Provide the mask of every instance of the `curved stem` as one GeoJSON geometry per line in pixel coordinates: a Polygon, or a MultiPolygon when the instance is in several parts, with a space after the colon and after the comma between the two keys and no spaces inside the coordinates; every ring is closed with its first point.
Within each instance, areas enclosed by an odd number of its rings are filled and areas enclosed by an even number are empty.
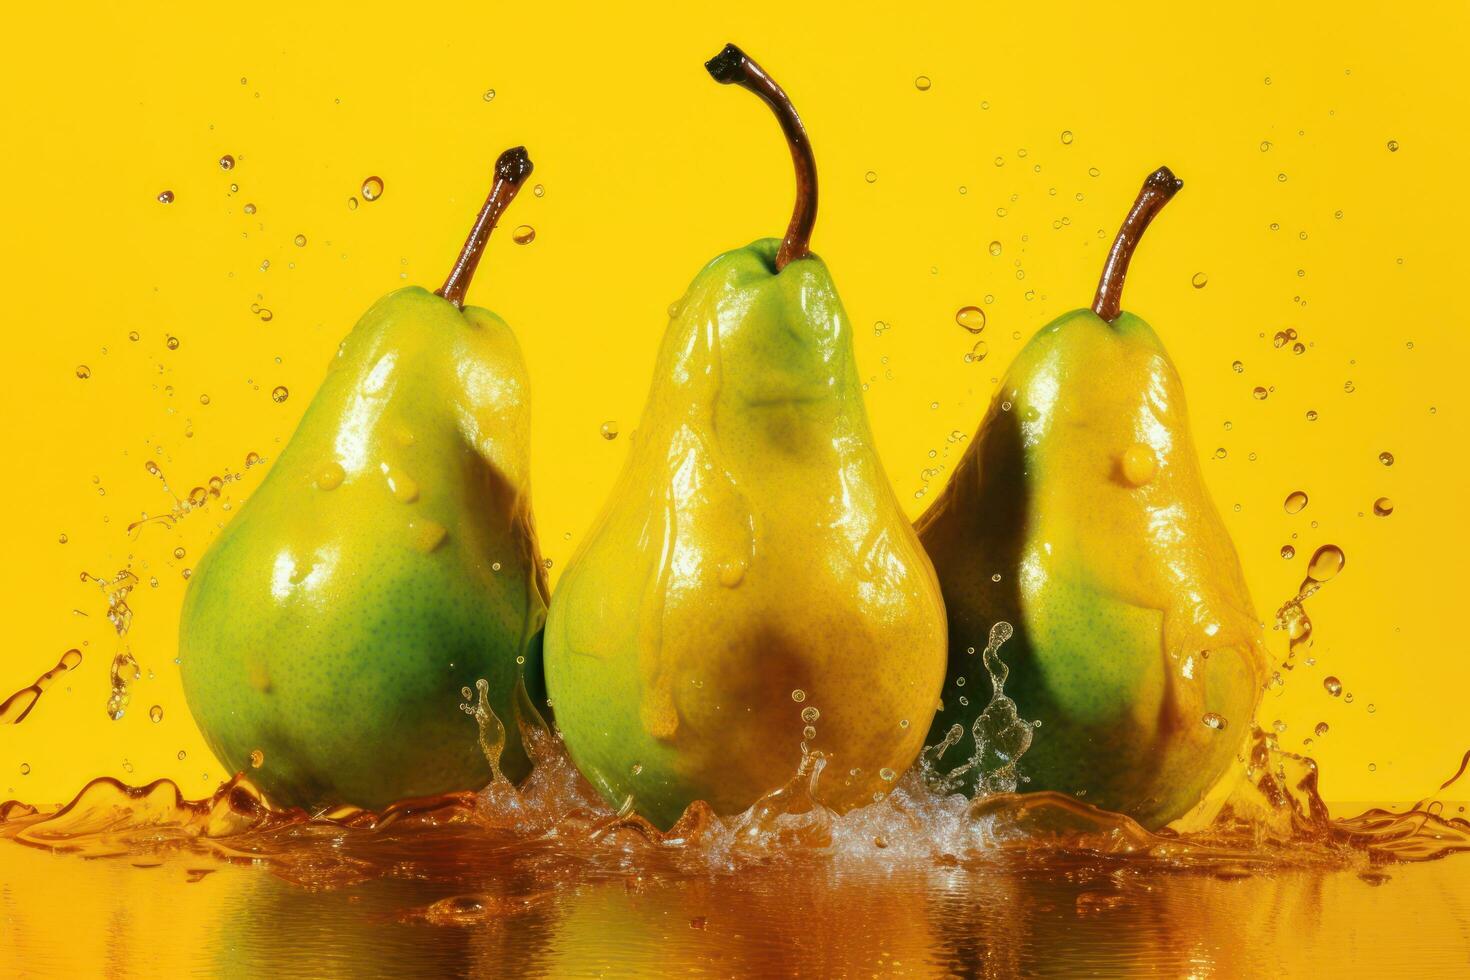
{"type": "Polygon", "coordinates": [[[484,251],[489,236],[504,211],[515,197],[525,179],[533,171],[533,165],[524,147],[514,147],[501,154],[496,163],[494,184],[444,284],[436,293],[459,309],[463,308],[465,296],[484,251]]]}
{"type": "Polygon", "coordinates": [[[791,261],[810,255],[810,240],[815,221],[818,197],[816,165],[806,131],[792,103],[780,86],[755,62],[733,44],[728,45],[705,65],[711,76],[721,84],[737,84],[759,96],[776,114],[788,143],[794,163],[797,191],[793,215],[775,260],[776,270],[780,271],[791,261]]]}
{"type": "Polygon", "coordinates": [[[1120,315],[1122,290],[1133,253],[1146,228],[1163,207],[1183,187],[1183,182],[1174,175],[1168,167],[1161,167],[1148,176],[1132,208],[1125,219],[1111,248],[1101,276],[1092,309],[1103,321],[1112,322],[1120,315]]]}

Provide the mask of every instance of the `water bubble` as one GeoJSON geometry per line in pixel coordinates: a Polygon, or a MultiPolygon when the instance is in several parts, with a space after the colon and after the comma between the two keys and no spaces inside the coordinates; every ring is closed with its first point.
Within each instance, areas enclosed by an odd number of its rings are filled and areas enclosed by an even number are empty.
{"type": "Polygon", "coordinates": [[[920,75],[915,78],[914,85],[920,91],[928,91],[932,85],[931,79],[925,75],[920,75]]]}
{"type": "Polygon", "coordinates": [[[178,751],[176,758],[180,761],[184,761],[187,757],[187,751],[182,749],[178,751]]]}
{"type": "Polygon", "coordinates": [[[490,102],[494,100],[496,96],[496,90],[492,88],[485,90],[482,97],[484,102],[490,102]]]}
{"type": "Polygon", "coordinates": [[[249,762],[252,768],[257,769],[261,768],[264,762],[264,752],[258,748],[251,751],[249,758],[249,762]]]}
{"type": "Polygon", "coordinates": [[[545,191],[544,185],[538,183],[533,186],[533,193],[535,197],[540,198],[544,197],[545,191]]]}
{"type": "Polygon", "coordinates": [[[140,333],[137,331],[130,331],[128,336],[130,341],[137,342],[140,338],[140,333]]]}
{"type": "Polygon", "coordinates": [[[1387,143],[1387,149],[1391,152],[1397,152],[1399,148],[1399,144],[1397,140],[1390,139],[1387,143]]]}
{"type": "Polygon", "coordinates": [[[151,721],[156,724],[161,722],[163,718],[164,712],[161,705],[155,704],[150,708],[149,715],[151,721]]]}
{"type": "Polygon", "coordinates": [[[978,340],[965,355],[964,358],[966,363],[978,363],[984,360],[988,354],[988,344],[983,340],[978,340]]]}
{"type": "Polygon", "coordinates": [[[251,451],[246,454],[244,461],[244,465],[248,468],[253,466],[259,463],[261,458],[257,452],[251,451]]]}
{"type": "Polygon", "coordinates": [[[793,702],[800,703],[806,701],[806,694],[804,690],[800,689],[794,689],[791,693],[791,698],[793,702]]]}
{"type": "Polygon", "coordinates": [[[184,558],[186,553],[184,547],[176,547],[173,552],[173,557],[176,559],[180,559],[184,558]]]}
{"type": "Polygon", "coordinates": [[[1243,361],[1238,360],[1232,361],[1232,369],[1237,373],[1243,373],[1244,369],[1243,361]]]}
{"type": "Polygon", "coordinates": [[[1356,389],[1353,381],[1349,380],[1344,383],[1343,389],[1345,393],[1350,394],[1354,393],[1356,389]]]}
{"type": "Polygon", "coordinates": [[[887,782],[891,782],[896,779],[897,773],[890,768],[885,767],[881,769],[879,774],[882,779],[887,782]]]}
{"type": "Polygon", "coordinates": [[[370,176],[363,181],[360,192],[363,200],[367,202],[373,202],[381,197],[385,189],[383,180],[377,176],[370,176]]]}
{"type": "Polygon", "coordinates": [[[1324,721],[1319,723],[1314,727],[1314,732],[1317,737],[1325,736],[1330,730],[1329,724],[1324,721]]]}
{"type": "Polygon", "coordinates": [[[803,728],[803,735],[804,739],[809,740],[815,739],[817,732],[816,727],[808,725],[803,728]]]}
{"type": "Polygon", "coordinates": [[[167,205],[173,203],[175,199],[174,191],[169,190],[164,190],[158,194],[156,198],[159,203],[167,205]]]}
{"type": "Polygon", "coordinates": [[[24,776],[30,774],[31,770],[30,764],[24,762],[19,765],[20,774],[24,776]]]}
{"type": "Polygon", "coordinates": [[[179,339],[175,336],[169,335],[166,340],[166,347],[170,350],[177,350],[180,345],[179,339]]]}
{"type": "Polygon", "coordinates": [[[1331,544],[1321,546],[1313,555],[1308,568],[1308,577],[1315,582],[1325,582],[1336,576],[1345,567],[1345,555],[1340,548],[1331,544]]]}
{"type": "Polygon", "coordinates": [[[1334,697],[1340,696],[1342,692],[1342,682],[1335,676],[1329,676],[1323,679],[1323,686],[1327,693],[1334,697]]]}
{"type": "Polygon", "coordinates": [[[1287,175],[1283,172],[1278,174],[1277,178],[1279,182],[1284,182],[1288,179],[1287,175]]]}
{"type": "Polygon", "coordinates": [[[802,710],[801,715],[802,720],[809,724],[816,722],[820,716],[819,710],[814,706],[808,706],[802,710]]]}
{"type": "Polygon", "coordinates": [[[1191,284],[1194,288],[1199,289],[1203,288],[1208,282],[1207,275],[1203,272],[1196,272],[1191,279],[1191,284]]]}
{"type": "Polygon", "coordinates": [[[90,367],[84,364],[82,365],[78,365],[75,370],[76,377],[84,380],[90,378],[91,372],[90,367]]]}
{"type": "Polygon", "coordinates": [[[253,203],[246,203],[243,207],[244,214],[249,215],[253,215],[257,213],[257,206],[253,203]]]}
{"type": "Polygon", "coordinates": [[[618,423],[613,420],[607,420],[600,427],[600,433],[603,438],[610,441],[616,439],[619,433],[618,423]]]}
{"type": "Polygon", "coordinates": [[[284,386],[277,386],[271,391],[271,396],[274,402],[279,403],[285,402],[289,396],[289,390],[284,386]]]}
{"type": "Polygon", "coordinates": [[[955,319],[958,324],[969,332],[977,334],[983,330],[986,324],[986,315],[981,309],[975,306],[964,306],[956,312],[955,319]]]}
{"type": "Polygon", "coordinates": [[[61,533],[59,536],[58,540],[60,544],[64,544],[68,543],[69,539],[67,534],[61,533]]]}
{"type": "Polygon", "coordinates": [[[235,165],[235,159],[232,155],[226,154],[219,158],[218,164],[222,170],[229,171],[233,169],[235,165]]]}
{"type": "Polygon", "coordinates": [[[865,173],[864,178],[867,183],[875,183],[877,179],[877,175],[875,171],[870,170],[865,173]]]}
{"type": "Polygon", "coordinates": [[[1394,512],[1394,504],[1390,497],[1380,497],[1373,503],[1373,510],[1376,516],[1382,517],[1386,517],[1390,515],[1394,512]]]}
{"type": "Polygon", "coordinates": [[[1280,555],[1283,559],[1289,560],[1295,557],[1295,548],[1289,544],[1281,546],[1280,555]]]}
{"type": "Polygon", "coordinates": [[[1261,152],[1266,152],[1270,150],[1272,146],[1271,142],[1267,140],[1263,140],[1260,144],[1260,148],[1261,152]]]}
{"type": "Polygon", "coordinates": [[[1202,723],[1207,727],[1217,731],[1224,730],[1228,725],[1228,720],[1221,715],[1215,712],[1208,712],[1202,716],[1202,723]]]}
{"type": "Polygon", "coordinates": [[[297,234],[294,239],[294,244],[298,247],[304,247],[307,243],[307,237],[303,234],[297,234]]]}
{"type": "Polygon", "coordinates": [[[1316,421],[1319,417],[1318,413],[1314,410],[1308,410],[1305,415],[1306,420],[1310,422],[1316,421]]]}
{"type": "Polygon", "coordinates": [[[1063,145],[1071,145],[1074,140],[1074,136],[1071,130],[1063,130],[1060,135],[1060,140],[1063,145]]]}
{"type": "Polygon", "coordinates": [[[359,203],[357,197],[353,196],[349,196],[347,205],[349,210],[356,210],[359,203]]]}
{"type": "Polygon", "coordinates": [[[1381,451],[1378,457],[1381,464],[1385,466],[1393,466],[1395,459],[1393,454],[1387,451],[1381,451]]]}
{"type": "Polygon", "coordinates": [[[1001,255],[1003,250],[1002,245],[999,241],[990,241],[988,248],[989,254],[997,257],[1001,255]]]}
{"type": "Polygon", "coordinates": [[[1285,499],[1283,505],[1287,514],[1296,514],[1301,512],[1307,505],[1309,501],[1309,496],[1303,491],[1297,490],[1290,493],[1285,499]]]}
{"type": "Polygon", "coordinates": [[[1253,390],[1252,395],[1257,400],[1265,400],[1268,396],[1268,391],[1265,387],[1257,386],[1253,390]]]}
{"type": "Polygon", "coordinates": [[[532,226],[523,224],[516,227],[512,232],[512,241],[517,244],[522,245],[529,244],[535,240],[536,232],[532,226]]]}

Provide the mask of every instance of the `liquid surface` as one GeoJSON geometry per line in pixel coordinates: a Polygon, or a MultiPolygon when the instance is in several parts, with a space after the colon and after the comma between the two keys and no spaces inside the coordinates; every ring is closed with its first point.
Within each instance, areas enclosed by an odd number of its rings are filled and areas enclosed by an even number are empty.
{"type": "MultiPolygon", "coordinates": [[[[1130,820],[1054,794],[997,794],[972,801],[932,790],[921,771],[910,772],[886,799],[839,817],[813,801],[822,761],[810,756],[792,782],[737,817],[721,819],[697,802],[667,834],[607,808],[570,765],[556,739],[541,731],[532,738],[538,768],[520,789],[498,781],[484,791],[399,803],[379,814],[347,808],[317,816],[271,809],[241,775],[203,801],[185,801],[170,781],[133,789],[111,779],[93,780],[70,805],[49,813],[11,801],[0,809],[0,969],[53,973],[170,974],[172,958],[208,972],[332,975],[351,971],[462,974],[625,975],[674,970],[702,975],[1064,973],[1195,975],[1316,974],[1349,968],[1383,975],[1440,975],[1464,968],[1470,945],[1470,828],[1461,805],[1434,799],[1333,820],[1315,792],[1315,765],[1274,749],[1269,735],[1256,733],[1248,781],[1209,829],[1195,834],[1149,833],[1130,820]],[[67,915],[77,944],[36,943],[40,919],[67,915]]],[[[1454,791],[1466,765],[1440,791],[1454,791]]]]}

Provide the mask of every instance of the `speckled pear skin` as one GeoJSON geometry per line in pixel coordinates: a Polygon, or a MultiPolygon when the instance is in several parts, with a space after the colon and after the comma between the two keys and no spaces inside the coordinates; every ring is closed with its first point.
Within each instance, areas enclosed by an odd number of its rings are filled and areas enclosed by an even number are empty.
{"type": "MultiPolygon", "coordinates": [[[[991,685],[980,656],[991,624],[1004,619],[1016,628],[1001,654],[1011,668],[1004,692],[1014,699],[1022,716],[1042,723],[1019,767],[1031,780],[1023,789],[1067,792],[1156,828],[1187,813],[1227,772],[1250,731],[1266,675],[1266,652],[1235,550],[1207,493],[1190,433],[1180,378],[1151,327],[1128,312],[1109,324],[1087,309],[1064,315],[1037,333],[1012,364],[985,419],[943,493],[917,524],[942,584],[949,618],[949,665],[942,703],[928,740],[936,744],[954,723],[969,728],[990,697],[991,685]],[[1203,723],[1207,712],[1226,719],[1223,731],[1203,723]]],[[[974,748],[969,734],[943,758],[948,769],[974,748]]]]}
{"type": "Polygon", "coordinates": [[[696,277],[667,327],[645,412],[622,474],[601,516],[566,569],[552,602],[546,633],[546,678],[558,727],[577,766],[614,806],[627,801],[656,824],[668,827],[693,800],[707,800],[718,813],[735,813],[790,781],[800,764],[806,724],[817,730],[806,744],[827,757],[817,796],[839,810],[870,800],[915,760],[936,705],[945,659],[944,613],[937,582],[873,449],[852,350],[851,329],[823,262],[808,256],[773,272],[778,242],[766,239],[716,258],[696,277]]]}
{"type": "Polygon", "coordinates": [[[346,803],[375,808],[403,798],[482,787],[491,777],[473,722],[458,709],[461,688],[488,679],[491,705],[508,730],[501,767],[514,780],[530,769],[514,720],[513,702],[540,697],[539,637],[547,593],[528,496],[528,384],[520,350],[506,322],[483,308],[458,308],[420,287],[390,293],[367,312],[340,347],[324,383],[267,476],[197,564],[183,605],[180,635],[181,671],[187,701],[212,750],[230,769],[246,771],[274,803],[315,807],[346,803]],[[249,768],[254,750],[264,753],[263,767],[249,768]]]}

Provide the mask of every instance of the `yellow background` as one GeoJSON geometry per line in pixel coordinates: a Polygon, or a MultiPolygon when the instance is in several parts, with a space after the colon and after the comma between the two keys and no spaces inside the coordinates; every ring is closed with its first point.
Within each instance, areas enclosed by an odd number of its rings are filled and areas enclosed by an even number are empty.
{"type": "MultiPolygon", "coordinates": [[[[811,132],[823,184],[814,248],[829,262],[854,323],[873,425],[892,480],[916,517],[924,468],[945,462],[948,434],[973,431],[1010,356],[1046,320],[1089,301],[1107,243],[1147,171],[1167,162],[1187,183],[1141,247],[1124,303],[1159,329],[1184,377],[1209,485],[1234,534],[1263,620],[1293,593],[1316,545],[1340,544],[1348,568],[1312,602],[1318,666],[1298,666],[1262,708],[1294,747],[1323,719],[1333,730],[1312,748],[1332,800],[1412,799],[1438,786],[1470,744],[1464,709],[1469,670],[1457,626],[1467,542],[1464,287],[1467,153],[1464,3],[1424,4],[1407,17],[1377,17],[1341,4],[1238,3],[1195,13],[1178,4],[747,4],[627,10],[601,4],[355,4],[313,11],[298,3],[174,7],[21,5],[12,11],[0,109],[0,264],[5,270],[6,559],[0,566],[6,639],[0,658],[0,697],[29,683],[73,645],[86,655],[19,726],[0,730],[0,797],[61,802],[94,775],[177,779],[196,796],[225,776],[191,724],[172,659],[183,575],[228,514],[218,501],[173,529],[125,527],[171,502],[144,462],[156,460],[177,493],[242,467],[247,451],[274,458],[307,404],[339,339],[377,296],[404,283],[439,285],[487,188],[494,156],[516,142],[529,146],[545,196],[522,195],[494,240],[469,299],[502,313],[517,330],[534,380],[534,505],[554,579],[608,492],[639,416],[668,304],[713,254],[783,230],[792,197],[789,157],[765,108],[708,80],[700,64],[729,39],[739,42],[791,92],[811,132]],[[146,674],[123,721],[105,717],[112,638],[101,592],[78,574],[110,575],[130,562],[143,581],[133,598],[133,647],[146,674]],[[989,358],[971,365],[956,309],[984,306],[989,358]],[[348,209],[368,175],[385,180],[382,199],[348,209]],[[1270,339],[1290,327],[1309,348],[1299,357],[1270,339]],[[1281,501],[1296,488],[1312,497],[1302,514],[1285,515],[1281,501]],[[1323,693],[1326,674],[1341,676],[1353,704],[1323,693]],[[535,242],[516,246],[506,231],[532,224],[535,242]],[[1396,501],[1391,518],[1372,516],[1380,494],[1396,501]],[[603,421],[616,419],[624,436],[602,439],[603,421]]],[[[260,481],[258,467],[228,491],[235,507],[260,481]]]]}

